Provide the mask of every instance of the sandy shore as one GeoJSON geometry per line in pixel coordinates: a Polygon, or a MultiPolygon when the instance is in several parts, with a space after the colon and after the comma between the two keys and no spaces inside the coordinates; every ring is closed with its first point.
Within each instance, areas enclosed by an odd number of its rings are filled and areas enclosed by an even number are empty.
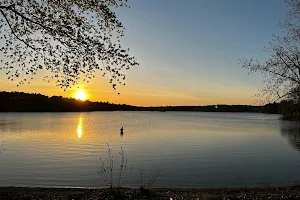
{"type": "Polygon", "coordinates": [[[231,189],[227,188],[221,189],[183,189],[165,188],[161,189],[159,188],[148,190],[151,192],[130,188],[121,188],[119,195],[117,191],[111,192],[111,190],[107,188],[103,189],[90,189],[68,188],[38,188],[16,187],[0,187],[0,199],[7,200],[13,199],[32,200],[55,200],[53,199],[60,200],[69,200],[106,199],[160,199],[164,200],[194,199],[256,199],[300,199],[300,186],[295,187],[279,187],[257,188],[253,188],[231,189]]]}

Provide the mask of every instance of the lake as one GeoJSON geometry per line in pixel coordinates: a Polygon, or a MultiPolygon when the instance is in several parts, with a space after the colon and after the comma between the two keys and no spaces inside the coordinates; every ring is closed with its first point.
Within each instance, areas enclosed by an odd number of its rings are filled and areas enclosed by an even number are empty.
{"type": "Polygon", "coordinates": [[[297,183],[300,179],[300,127],[298,123],[280,120],[280,115],[268,115],[256,113],[217,113],[195,112],[88,112],[86,113],[0,113],[0,140],[4,140],[2,148],[6,150],[0,154],[0,185],[5,186],[80,187],[102,187],[106,185],[99,171],[101,167],[100,156],[106,163],[108,143],[116,156],[123,147],[127,161],[127,169],[123,175],[121,186],[139,187],[141,180],[140,170],[143,169],[143,185],[147,182],[148,177],[154,175],[159,171],[161,175],[153,187],[231,187],[289,185],[297,183]],[[124,135],[120,134],[120,127],[124,127],[124,135]]]}

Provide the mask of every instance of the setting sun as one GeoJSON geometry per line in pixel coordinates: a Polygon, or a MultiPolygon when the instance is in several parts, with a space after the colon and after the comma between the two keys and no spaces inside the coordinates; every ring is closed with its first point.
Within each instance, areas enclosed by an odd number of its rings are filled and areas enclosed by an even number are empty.
{"type": "Polygon", "coordinates": [[[79,90],[75,95],[75,99],[85,101],[87,99],[87,95],[85,94],[86,93],[81,90],[79,90]]]}

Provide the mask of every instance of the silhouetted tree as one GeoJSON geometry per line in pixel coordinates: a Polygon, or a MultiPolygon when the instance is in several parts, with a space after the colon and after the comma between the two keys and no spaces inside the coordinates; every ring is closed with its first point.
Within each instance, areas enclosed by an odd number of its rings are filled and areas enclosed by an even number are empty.
{"type": "Polygon", "coordinates": [[[299,119],[298,114],[300,110],[293,110],[295,109],[299,109],[299,101],[294,101],[300,98],[298,91],[300,87],[300,51],[299,47],[300,43],[300,0],[285,0],[290,9],[284,22],[280,23],[281,27],[284,32],[284,36],[275,36],[269,46],[266,50],[270,55],[270,58],[263,62],[253,59],[248,60],[246,59],[241,60],[242,67],[249,69],[250,73],[255,72],[259,72],[263,73],[265,86],[260,95],[260,100],[271,102],[282,100],[293,100],[288,103],[284,101],[281,105],[281,110],[283,111],[283,118],[290,119],[299,119]],[[282,107],[284,104],[289,106],[286,108],[282,107]]]}
{"type": "Polygon", "coordinates": [[[264,107],[263,105],[262,112],[265,113],[272,114],[276,114],[280,113],[280,104],[275,102],[274,103],[270,103],[265,105],[264,107]]]}
{"type": "Polygon", "coordinates": [[[242,67],[248,68],[250,72],[260,72],[264,75],[264,79],[265,87],[262,92],[262,100],[266,100],[272,102],[280,99],[285,98],[290,95],[293,89],[299,87],[300,83],[300,52],[299,48],[300,42],[300,0],[285,0],[290,9],[286,18],[284,22],[280,24],[285,34],[284,36],[274,36],[273,40],[270,44],[266,51],[270,54],[270,58],[264,62],[260,62],[254,59],[253,58],[249,60],[245,59],[241,60],[242,67]]]}
{"type": "Polygon", "coordinates": [[[95,70],[101,70],[104,76],[108,76],[114,90],[117,83],[121,84],[125,79],[125,70],[138,64],[134,58],[128,54],[129,49],[122,48],[120,44],[120,39],[124,34],[124,27],[117,17],[113,10],[119,7],[128,7],[127,0],[0,0],[0,30],[1,32],[0,39],[5,42],[0,42],[0,50],[5,57],[0,61],[4,64],[0,68],[6,71],[9,80],[17,79],[20,85],[29,82],[40,69],[46,69],[53,75],[45,77],[45,80],[54,79],[57,85],[65,89],[77,84],[82,74],[85,82],[94,77],[95,70]]]}
{"type": "Polygon", "coordinates": [[[280,112],[283,116],[283,119],[290,120],[295,120],[300,121],[300,87],[295,87],[297,88],[292,89],[287,98],[289,100],[284,100],[280,102],[280,112]]]}

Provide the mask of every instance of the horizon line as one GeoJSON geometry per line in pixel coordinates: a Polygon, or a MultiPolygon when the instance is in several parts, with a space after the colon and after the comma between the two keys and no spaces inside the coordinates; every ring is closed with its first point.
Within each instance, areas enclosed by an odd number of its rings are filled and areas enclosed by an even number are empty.
{"type": "MultiPolygon", "coordinates": [[[[39,93],[32,93],[16,91],[0,91],[1,94],[1,92],[12,93],[21,93],[35,95],[40,95],[44,96],[48,98],[55,97],[61,97],[67,99],[72,99],[83,102],[88,101],[86,102],[99,103],[108,103],[118,105],[125,105],[137,107],[187,107],[212,106],[248,106],[257,107],[261,107],[268,104],[272,104],[270,103],[269,103],[262,105],[256,105],[238,104],[224,104],[220,103],[216,104],[196,105],[156,105],[140,106],[128,104],[112,103],[114,102],[104,101],[92,101],[88,99],[84,100],[84,101],[77,99],[73,97],[67,97],[56,95],[50,96],[39,93]]],[[[277,102],[272,102],[275,103],[277,102]]]]}

